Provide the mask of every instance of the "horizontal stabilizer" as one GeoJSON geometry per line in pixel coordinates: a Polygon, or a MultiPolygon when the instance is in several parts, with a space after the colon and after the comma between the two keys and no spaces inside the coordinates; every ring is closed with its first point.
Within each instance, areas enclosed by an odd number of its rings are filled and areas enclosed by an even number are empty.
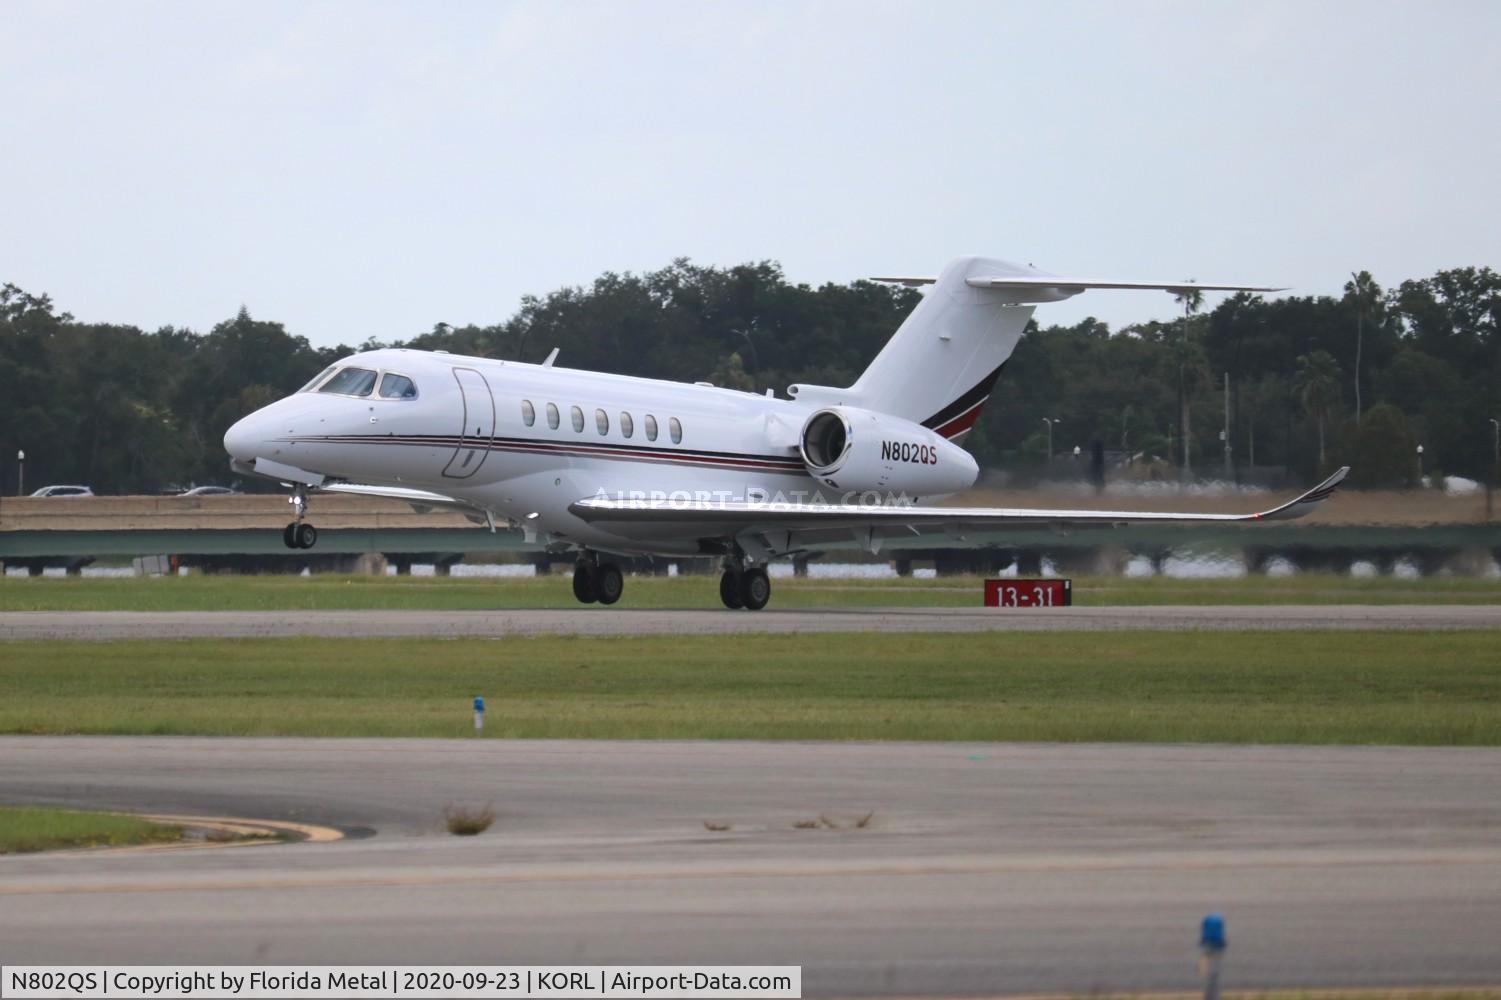
{"type": "MultiPolygon", "coordinates": [[[[1037,274],[1027,275],[974,275],[966,278],[965,283],[970,287],[1011,293],[1009,299],[1015,303],[1060,301],[1091,289],[1163,291],[1176,294],[1192,291],[1226,291],[1271,292],[1286,291],[1285,287],[1188,281],[1141,281],[1110,279],[1089,279],[1037,274]]],[[[875,277],[873,281],[917,287],[934,283],[938,279],[927,277],[875,277]]]]}
{"type": "Polygon", "coordinates": [[[1194,290],[1207,291],[1237,291],[1270,292],[1287,290],[1279,287],[1238,284],[1201,283],[1193,280],[1172,282],[1156,281],[1131,281],[1111,279],[1082,279],[1057,276],[1027,277],[1005,276],[972,276],[965,282],[972,287],[994,289],[1061,289],[1075,294],[1090,289],[1157,290],[1178,293],[1194,290]]]}

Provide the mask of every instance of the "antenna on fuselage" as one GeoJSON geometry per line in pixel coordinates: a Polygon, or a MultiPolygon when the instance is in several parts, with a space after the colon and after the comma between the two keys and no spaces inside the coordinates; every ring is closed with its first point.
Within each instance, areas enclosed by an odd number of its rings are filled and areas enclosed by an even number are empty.
{"type": "Polygon", "coordinates": [[[560,347],[554,347],[542,364],[541,367],[548,368],[552,367],[560,352],[560,347]]]}

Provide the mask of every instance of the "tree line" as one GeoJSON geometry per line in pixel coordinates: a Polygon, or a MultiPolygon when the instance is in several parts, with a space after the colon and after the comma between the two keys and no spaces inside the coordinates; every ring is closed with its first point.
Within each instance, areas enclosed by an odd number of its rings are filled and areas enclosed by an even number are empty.
{"type": "MultiPolygon", "coordinates": [[[[1049,441],[1060,456],[1100,448],[1173,475],[1224,476],[1225,372],[1228,376],[1232,475],[1278,469],[1305,480],[1343,464],[1354,466],[1354,486],[1413,486],[1421,470],[1488,480],[1496,474],[1492,419],[1501,417],[1501,275],[1468,266],[1382,288],[1365,272],[1353,273],[1341,296],[1232,296],[1205,313],[1196,295],[1181,296],[1182,316],[1115,329],[1091,318],[1069,326],[1030,324],[966,445],[983,465],[1036,475],[1069,463],[1048,459],[1049,441]]],[[[220,438],[240,416],[290,392],[355,347],[315,347],[279,322],[253,318],[246,308],[204,333],[170,326],[148,332],[129,325],[78,322],[49,299],[7,284],[0,291],[0,460],[6,493],[16,490],[15,452],[25,449],[27,484],[84,483],[103,493],[148,492],[231,480],[220,438]]],[[[774,261],[705,268],[682,258],[647,274],[603,274],[590,284],[524,298],[515,314],[493,325],[436,326],[400,340],[368,340],[359,347],[400,346],[536,362],[558,346],[561,366],[781,392],[792,382],[849,385],[919,300],[915,290],[863,281],[816,286],[790,283],[774,261]]]]}

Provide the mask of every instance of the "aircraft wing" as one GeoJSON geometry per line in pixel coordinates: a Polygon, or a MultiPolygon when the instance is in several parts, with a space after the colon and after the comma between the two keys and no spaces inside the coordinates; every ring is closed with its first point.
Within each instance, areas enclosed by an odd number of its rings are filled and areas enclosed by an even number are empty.
{"type": "Polygon", "coordinates": [[[601,523],[644,523],[692,525],[725,533],[768,531],[785,532],[815,532],[825,529],[877,530],[892,527],[921,535],[923,528],[951,530],[994,530],[1009,527],[1057,527],[1114,526],[1134,523],[1243,522],[1298,519],[1331,495],[1350,471],[1345,466],[1306,493],[1269,510],[1239,514],[1012,508],[974,508],[907,505],[869,506],[854,504],[825,504],[611,499],[600,496],[575,502],[569,510],[585,521],[601,523]]]}
{"type": "Polygon", "coordinates": [[[388,498],[407,502],[420,514],[435,509],[446,509],[459,511],[479,523],[486,523],[487,513],[483,508],[469,502],[443,494],[429,491],[407,488],[344,483],[325,483],[316,488],[321,492],[388,498]]]}

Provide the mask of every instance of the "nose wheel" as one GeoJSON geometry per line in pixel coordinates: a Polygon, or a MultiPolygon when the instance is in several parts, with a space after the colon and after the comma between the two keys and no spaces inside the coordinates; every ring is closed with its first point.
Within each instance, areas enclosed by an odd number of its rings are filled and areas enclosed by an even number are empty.
{"type": "Polygon", "coordinates": [[[290,549],[310,549],[316,544],[318,536],[317,528],[306,522],[292,522],[286,526],[283,532],[283,540],[286,547],[290,549]]]}
{"type": "Polygon", "coordinates": [[[296,519],[285,527],[283,533],[283,542],[288,549],[310,549],[316,544],[318,537],[317,528],[303,520],[307,512],[308,502],[307,487],[299,483],[294,489],[289,501],[293,508],[296,519]]]}

